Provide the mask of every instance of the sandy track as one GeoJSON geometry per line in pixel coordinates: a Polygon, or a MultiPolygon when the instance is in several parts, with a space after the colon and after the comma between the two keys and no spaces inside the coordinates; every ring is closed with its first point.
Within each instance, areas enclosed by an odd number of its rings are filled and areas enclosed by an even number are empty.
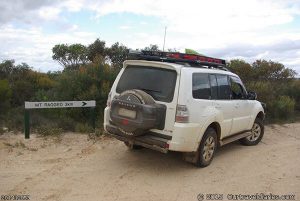
{"type": "Polygon", "coordinates": [[[87,135],[71,133],[65,134],[61,139],[51,138],[39,138],[32,134],[31,140],[24,140],[22,135],[7,134],[0,136],[0,195],[25,194],[30,195],[31,200],[121,200],[161,200],[165,201],[172,200],[197,200],[198,193],[217,193],[224,194],[224,201],[228,193],[249,194],[249,193],[296,194],[296,200],[300,200],[300,123],[293,124],[268,126],[262,143],[254,147],[247,147],[234,143],[224,146],[218,151],[212,164],[208,168],[199,169],[181,160],[181,155],[177,153],[164,154],[145,149],[134,151],[130,151],[119,141],[105,137],[95,142],[88,139],[87,135]]]}

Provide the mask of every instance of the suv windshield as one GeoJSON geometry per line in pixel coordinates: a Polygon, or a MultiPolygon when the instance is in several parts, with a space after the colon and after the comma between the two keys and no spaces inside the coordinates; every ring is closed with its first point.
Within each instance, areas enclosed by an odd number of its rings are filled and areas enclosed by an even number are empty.
{"type": "Polygon", "coordinates": [[[127,66],[122,75],[120,79],[116,89],[117,93],[121,93],[124,91],[134,89],[139,89],[144,91],[152,96],[156,101],[171,102],[173,99],[175,86],[176,82],[177,74],[175,70],[171,70],[160,68],[144,66],[127,66]]]}

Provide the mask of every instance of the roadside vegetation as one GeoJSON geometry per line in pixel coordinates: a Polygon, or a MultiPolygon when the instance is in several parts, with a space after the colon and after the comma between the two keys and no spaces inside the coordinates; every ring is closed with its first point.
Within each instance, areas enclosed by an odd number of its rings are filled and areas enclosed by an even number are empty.
{"type": "MultiPolygon", "coordinates": [[[[98,39],[91,44],[87,46],[80,44],[58,44],[53,47],[53,58],[64,67],[64,71],[59,71],[43,73],[35,71],[32,67],[24,63],[16,65],[13,60],[5,60],[0,63],[0,132],[3,132],[3,128],[10,130],[22,130],[24,122],[24,101],[47,101],[96,100],[97,105],[96,110],[96,126],[101,132],[103,119],[103,111],[106,105],[107,96],[115,78],[122,67],[122,63],[128,56],[129,49],[126,46],[116,43],[109,47],[106,46],[105,42],[98,39]]],[[[296,72],[279,63],[271,61],[258,60],[251,64],[241,60],[231,60],[228,68],[233,72],[238,74],[244,82],[249,91],[255,91],[258,95],[258,100],[267,104],[267,121],[283,121],[283,120],[294,121],[300,110],[300,80],[295,78],[296,72]]],[[[91,110],[84,108],[64,108],[62,109],[53,109],[31,110],[31,128],[35,131],[42,133],[44,135],[55,135],[64,131],[88,132],[92,131],[91,124],[89,119],[91,110]]],[[[158,51],[158,46],[151,45],[144,50],[149,50],[158,51]]]]}
{"type": "Polygon", "coordinates": [[[254,63],[250,64],[242,60],[231,60],[229,65],[229,69],[233,72],[239,75],[246,86],[247,90],[256,92],[259,101],[266,103],[267,109],[266,108],[267,116],[267,122],[281,122],[294,121],[298,119],[300,108],[300,79],[295,78],[296,72],[291,69],[285,67],[283,64],[271,61],[259,60],[255,61],[254,63]]]}

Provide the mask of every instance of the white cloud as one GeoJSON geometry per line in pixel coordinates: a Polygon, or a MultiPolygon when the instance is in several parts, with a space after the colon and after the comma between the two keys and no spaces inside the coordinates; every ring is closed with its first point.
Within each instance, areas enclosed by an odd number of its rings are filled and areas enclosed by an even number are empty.
{"type": "Polygon", "coordinates": [[[144,21],[141,21],[140,24],[143,25],[147,25],[148,23],[144,21]]]}
{"type": "Polygon", "coordinates": [[[55,34],[48,34],[44,33],[41,29],[36,28],[26,29],[15,28],[12,26],[8,25],[1,28],[0,37],[1,44],[0,49],[0,60],[9,59],[16,59],[16,63],[24,62],[42,71],[55,70],[62,69],[62,67],[59,67],[58,63],[52,60],[52,49],[54,45],[61,43],[65,43],[69,44],[76,43],[81,43],[86,45],[92,43],[96,37],[96,34],[92,33],[75,31],[76,32],[70,32],[55,34]]]}
{"type": "Polygon", "coordinates": [[[131,26],[123,25],[119,27],[119,29],[124,30],[132,29],[131,28],[131,26]]]}
{"type": "Polygon", "coordinates": [[[71,25],[71,27],[69,29],[69,31],[77,31],[79,28],[79,26],[75,24],[71,25]]]}
{"type": "MultiPolygon", "coordinates": [[[[166,49],[171,48],[181,49],[188,48],[198,50],[202,53],[227,58],[243,58],[250,61],[260,58],[270,59],[281,62],[300,71],[300,62],[299,57],[300,29],[291,26],[291,22],[300,17],[300,0],[185,0],[99,0],[68,0],[64,1],[48,0],[43,1],[25,0],[0,1],[0,7],[3,12],[0,15],[0,41],[2,45],[0,49],[0,59],[11,57],[35,66],[42,66],[41,62],[45,61],[46,68],[53,65],[51,49],[56,43],[74,43],[81,42],[86,44],[95,40],[97,35],[93,33],[81,32],[78,26],[62,18],[61,14],[66,11],[72,12],[85,11],[91,11],[99,21],[105,15],[120,13],[128,13],[160,19],[161,30],[153,30],[157,33],[148,33],[143,30],[148,24],[142,21],[135,26],[141,26],[141,32],[135,32],[127,34],[116,40],[132,48],[141,48],[153,44],[157,44],[162,48],[164,29],[167,25],[166,49]],[[38,27],[49,20],[60,23],[64,32],[57,34],[48,34],[38,27]],[[13,28],[8,25],[13,21],[17,21],[32,25],[28,29],[13,28]]],[[[124,25],[118,28],[130,32],[132,27],[124,25]]],[[[110,38],[103,39],[108,42],[112,42],[110,38]]]]}
{"type": "Polygon", "coordinates": [[[69,11],[76,12],[81,10],[84,6],[86,2],[84,1],[86,0],[64,0],[66,1],[61,1],[61,2],[60,6],[65,8],[69,11]]]}
{"type": "MultiPolygon", "coordinates": [[[[190,0],[185,2],[172,0],[163,0],[165,1],[155,0],[150,1],[146,0],[113,0],[111,1],[102,1],[98,2],[91,1],[86,6],[95,11],[101,16],[113,13],[122,13],[126,12],[144,15],[161,17],[172,29],[190,33],[192,27],[193,27],[192,31],[198,33],[202,33],[206,30],[217,31],[230,31],[237,30],[242,31],[253,30],[253,28],[264,28],[267,26],[289,22],[294,18],[290,15],[298,11],[295,7],[289,7],[290,5],[289,1],[251,0],[246,1],[234,0],[225,0],[227,1],[213,0],[208,1],[200,0],[190,0]]],[[[294,6],[297,1],[294,1],[294,6]]]]}
{"type": "MultiPolygon", "coordinates": [[[[224,1],[218,0],[188,0],[183,2],[174,0],[130,0],[94,1],[92,0],[85,6],[96,12],[98,17],[115,13],[133,13],[139,15],[158,17],[163,21],[160,22],[168,27],[167,34],[166,47],[179,49],[190,48],[196,49],[204,53],[219,54],[221,49],[224,53],[218,55],[228,58],[242,57],[249,61],[256,59],[270,59],[285,63],[291,67],[295,67],[300,65],[299,59],[293,54],[299,47],[290,51],[286,50],[279,50],[275,52],[272,48],[277,48],[278,44],[283,41],[288,41],[292,44],[299,43],[300,35],[300,30],[295,27],[286,27],[282,29],[282,26],[292,22],[296,17],[300,17],[300,0],[229,0],[224,1]],[[240,46],[246,47],[242,51],[238,51],[240,46]]],[[[147,47],[150,43],[157,44],[162,48],[163,32],[152,35],[138,33],[131,37],[124,38],[122,42],[134,48],[147,47]]],[[[300,67],[297,68],[298,72],[300,73],[300,67]]]]}
{"type": "Polygon", "coordinates": [[[42,7],[38,12],[40,17],[43,19],[48,20],[55,20],[59,19],[59,15],[61,11],[61,9],[56,7],[42,7]]]}
{"type": "Polygon", "coordinates": [[[12,21],[28,23],[32,24],[44,19],[50,19],[57,16],[58,12],[57,4],[58,0],[42,0],[44,1],[29,0],[23,1],[25,0],[10,0],[8,1],[0,1],[0,10],[1,8],[0,17],[0,25],[12,22],[12,21]]]}

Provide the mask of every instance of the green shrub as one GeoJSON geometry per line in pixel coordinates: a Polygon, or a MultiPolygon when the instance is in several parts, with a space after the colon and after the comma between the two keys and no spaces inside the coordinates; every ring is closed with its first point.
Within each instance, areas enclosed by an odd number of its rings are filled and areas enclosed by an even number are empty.
{"type": "Polygon", "coordinates": [[[18,130],[22,130],[24,127],[24,108],[22,107],[14,107],[16,108],[12,108],[7,114],[3,120],[5,126],[9,128],[9,130],[13,130],[17,131],[18,130]]]}
{"type": "Polygon", "coordinates": [[[262,81],[256,81],[254,82],[250,82],[246,87],[248,91],[253,91],[257,93],[258,100],[263,102],[269,105],[276,95],[275,96],[275,91],[272,89],[274,84],[270,83],[272,82],[262,81]]]}
{"type": "Polygon", "coordinates": [[[274,102],[272,102],[270,106],[270,110],[269,110],[272,116],[272,117],[280,119],[285,118],[289,118],[293,116],[295,108],[295,100],[291,98],[288,96],[279,96],[279,98],[274,100],[274,102]]]}
{"type": "Polygon", "coordinates": [[[58,123],[58,127],[59,127],[66,131],[74,131],[75,129],[76,121],[70,117],[61,115],[58,119],[59,120],[58,123]]]}
{"type": "MultiPolygon", "coordinates": [[[[103,113],[109,91],[121,67],[123,62],[127,57],[128,49],[124,46],[117,43],[106,49],[104,41],[97,40],[86,49],[80,44],[67,46],[68,48],[79,47],[78,52],[81,56],[76,55],[76,59],[86,59],[86,55],[91,62],[79,62],[86,64],[76,65],[76,68],[67,65],[73,62],[71,57],[65,58],[67,52],[58,52],[59,48],[53,49],[53,57],[55,60],[66,59],[65,69],[63,71],[43,73],[34,71],[31,67],[24,63],[19,65],[15,65],[13,60],[9,60],[0,62],[0,126],[8,127],[11,130],[22,130],[24,127],[24,101],[49,101],[96,100],[97,104],[95,109],[96,117],[96,128],[101,129],[103,125],[103,113]]],[[[295,116],[300,110],[300,80],[294,78],[296,72],[279,63],[270,61],[258,60],[251,64],[241,60],[231,60],[228,68],[233,72],[239,75],[246,86],[247,90],[256,92],[258,96],[258,100],[267,104],[267,118],[285,118],[291,116],[296,109],[295,116]]],[[[93,111],[86,108],[62,108],[56,109],[30,110],[30,124],[32,130],[37,129],[43,135],[54,135],[63,131],[93,132],[90,121],[93,111]]],[[[96,134],[101,135],[102,131],[97,130],[96,134]]],[[[59,45],[55,47],[65,47],[65,45],[59,45]]]]}
{"type": "Polygon", "coordinates": [[[77,123],[75,127],[75,132],[84,133],[89,133],[94,132],[94,130],[89,124],[85,123],[86,124],[78,123],[77,123]]]}
{"type": "Polygon", "coordinates": [[[63,130],[62,128],[54,128],[47,125],[45,126],[40,126],[36,128],[38,134],[44,136],[60,136],[58,135],[62,134],[63,130]]]}
{"type": "Polygon", "coordinates": [[[10,88],[8,80],[0,80],[0,109],[1,113],[0,115],[2,115],[7,112],[10,106],[10,99],[12,94],[12,90],[10,88]]]}
{"type": "Polygon", "coordinates": [[[290,85],[287,85],[285,90],[285,94],[294,99],[295,99],[296,103],[295,105],[295,109],[300,111],[300,79],[296,79],[292,81],[290,85]]]}
{"type": "Polygon", "coordinates": [[[96,128],[95,131],[95,135],[98,137],[104,134],[104,129],[102,128],[96,128]]]}

